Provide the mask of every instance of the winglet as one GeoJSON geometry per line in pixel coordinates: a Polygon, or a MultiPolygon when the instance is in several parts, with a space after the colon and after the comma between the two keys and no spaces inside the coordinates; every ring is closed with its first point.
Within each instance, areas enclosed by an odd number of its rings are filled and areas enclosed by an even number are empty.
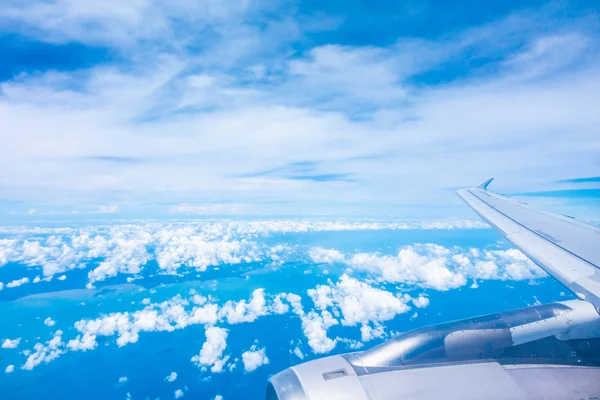
{"type": "Polygon", "coordinates": [[[473,188],[476,189],[487,190],[487,188],[491,182],[492,182],[494,178],[490,178],[488,179],[473,188]]]}

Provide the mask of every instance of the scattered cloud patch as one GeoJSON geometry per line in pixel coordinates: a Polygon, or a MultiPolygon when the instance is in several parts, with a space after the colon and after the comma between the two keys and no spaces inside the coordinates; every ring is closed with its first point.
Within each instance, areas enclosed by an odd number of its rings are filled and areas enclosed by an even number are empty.
{"type": "Polygon", "coordinates": [[[63,331],[59,330],[54,333],[54,337],[44,344],[40,343],[36,343],[34,347],[34,352],[30,354],[22,368],[26,370],[30,370],[43,363],[48,363],[54,360],[66,352],[64,343],[62,340],[63,331]]]}
{"type": "Polygon", "coordinates": [[[269,363],[269,359],[266,355],[266,349],[264,348],[258,349],[256,345],[253,345],[249,350],[242,353],[242,360],[244,367],[245,372],[251,372],[255,370],[261,366],[269,363]]]}
{"type": "MultiPolygon", "coordinates": [[[[228,334],[228,329],[211,326],[205,330],[206,340],[202,347],[201,352],[190,360],[200,367],[207,367],[214,366],[221,358],[226,347],[226,341],[228,334]]],[[[223,369],[218,367],[219,372],[223,369]]]]}
{"type": "Polygon", "coordinates": [[[44,320],[44,325],[51,327],[55,325],[55,321],[53,320],[49,317],[44,320]]]}
{"type": "Polygon", "coordinates": [[[519,251],[514,249],[502,250],[489,250],[449,248],[433,244],[415,244],[402,247],[396,255],[384,255],[377,253],[357,253],[345,255],[336,250],[318,248],[314,248],[309,251],[309,255],[314,262],[340,262],[358,271],[366,272],[382,282],[399,283],[444,291],[466,285],[469,279],[484,280],[533,280],[547,276],[545,272],[538,267],[519,251]]]}
{"type": "Polygon", "coordinates": [[[430,299],[422,294],[421,294],[416,298],[414,298],[411,300],[415,307],[420,308],[425,308],[430,305],[430,299]]]}
{"type": "Polygon", "coordinates": [[[21,338],[10,340],[12,339],[5,339],[2,343],[1,348],[8,349],[12,349],[17,348],[21,340],[21,338]]]}
{"type": "Polygon", "coordinates": [[[9,288],[13,288],[18,287],[30,282],[30,279],[26,277],[20,279],[14,280],[6,284],[6,287],[9,288]]]}
{"type": "Polygon", "coordinates": [[[173,382],[177,379],[177,375],[178,376],[176,372],[171,372],[165,379],[165,381],[169,382],[173,382]]]}

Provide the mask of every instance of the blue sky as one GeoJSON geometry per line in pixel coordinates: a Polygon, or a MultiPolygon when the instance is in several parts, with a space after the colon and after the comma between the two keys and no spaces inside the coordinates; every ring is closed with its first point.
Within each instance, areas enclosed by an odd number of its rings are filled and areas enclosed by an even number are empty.
{"type": "Polygon", "coordinates": [[[445,1],[374,2],[260,1],[134,1],[8,1],[0,12],[0,118],[3,155],[0,159],[0,217],[10,221],[234,215],[341,215],[419,217],[473,216],[452,192],[495,175],[494,190],[535,197],[541,206],[587,218],[597,218],[600,131],[599,17],[596,2],[503,1],[467,4],[445,1]]]}

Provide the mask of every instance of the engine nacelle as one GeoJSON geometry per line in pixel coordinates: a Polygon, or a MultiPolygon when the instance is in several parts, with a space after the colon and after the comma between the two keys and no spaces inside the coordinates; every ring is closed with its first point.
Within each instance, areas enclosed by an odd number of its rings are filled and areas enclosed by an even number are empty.
{"type": "Polygon", "coordinates": [[[592,304],[579,300],[534,306],[533,307],[430,326],[404,333],[367,351],[322,358],[291,367],[271,377],[267,389],[267,400],[344,399],[355,400],[454,398],[466,399],[524,398],[570,399],[573,392],[577,396],[584,394],[589,398],[600,395],[600,351],[600,316],[592,304]],[[548,388],[547,380],[558,386],[541,398],[539,387],[528,388],[531,382],[539,382],[540,378],[548,388]]]}

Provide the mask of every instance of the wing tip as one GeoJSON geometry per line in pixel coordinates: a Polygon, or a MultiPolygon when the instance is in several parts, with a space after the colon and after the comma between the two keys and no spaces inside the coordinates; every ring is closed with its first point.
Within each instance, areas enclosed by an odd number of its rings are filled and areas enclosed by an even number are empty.
{"type": "Polygon", "coordinates": [[[476,189],[487,190],[488,185],[495,179],[492,177],[473,187],[473,189],[476,189]]]}

